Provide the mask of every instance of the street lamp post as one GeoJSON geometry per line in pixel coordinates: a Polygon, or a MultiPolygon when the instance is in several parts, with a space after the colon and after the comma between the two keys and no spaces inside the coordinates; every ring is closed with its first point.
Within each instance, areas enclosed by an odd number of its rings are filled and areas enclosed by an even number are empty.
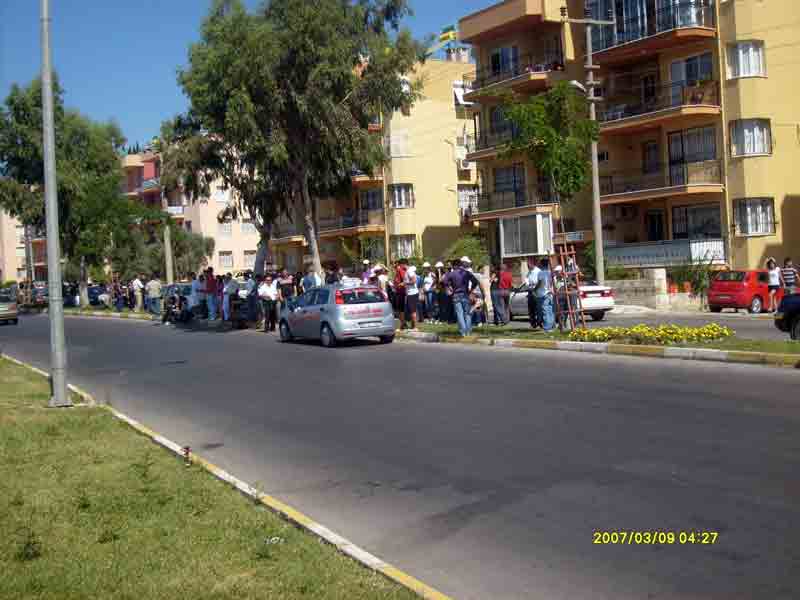
{"type": "MultiPolygon", "coordinates": [[[[592,141],[591,146],[593,228],[595,252],[595,269],[597,282],[603,286],[605,279],[605,268],[602,223],[602,215],[600,199],[598,141],[592,141]]],[[[568,19],[566,7],[561,7],[562,21],[570,23],[585,24],[586,38],[586,78],[585,87],[579,85],[585,93],[589,104],[589,116],[592,121],[597,121],[595,103],[599,100],[594,93],[595,84],[594,71],[600,67],[593,63],[593,26],[616,25],[616,20],[608,20],[592,19],[588,8],[584,19],[568,19]]]]}
{"type": "Polygon", "coordinates": [[[67,358],[64,329],[63,294],[61,271],[59,222],[57,198],[57,180],[55,154],[54,116],[50,46],[50,23],[49,0],[41,0],[42,73],[43,129],[46,231],[49,297],[49,310],[51,353],[51,390],[50,407],[72,406],[67,387],[66,375],[67,367],[67,358]]]}

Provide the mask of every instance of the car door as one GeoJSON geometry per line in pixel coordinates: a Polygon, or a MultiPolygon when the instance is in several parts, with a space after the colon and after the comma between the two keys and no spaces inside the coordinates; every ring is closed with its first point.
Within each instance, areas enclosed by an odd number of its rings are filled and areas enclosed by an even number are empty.
{"type": "Polygon", "coordinates": [[[313,294],[310,298],[306,307],[305,322],[304,326],[307,330],[307,337],[318,338],[320,335],[322,321],[326,319],[330,297],[330,290],[326,288],[318,288],[313,290],[313,294]]]}
{"type": "Polygon", "coordinates": [[[512,293],[510,301],[510,310],[512,314],[519,316],[524,316],[528,315],[528,305],[527,301],[528,293],[528,287],[527,284],[515,289],[512,293]]]}
{"type": "Polygon", "coordinates": [[[315,293],[314,289],[296,298],[294,308],[288,310],[287,318],[293,335],[297,337],[308,337],[308,329],[306,326],[307,312],[307,305],[315,293]]]}

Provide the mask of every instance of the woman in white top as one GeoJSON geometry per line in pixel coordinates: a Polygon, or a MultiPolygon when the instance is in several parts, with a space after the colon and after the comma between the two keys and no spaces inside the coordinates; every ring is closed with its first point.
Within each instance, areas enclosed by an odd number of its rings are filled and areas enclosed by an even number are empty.
{"type": "Polygon", "coordinates": [[[768,312],[774,313],[777,309],[777,293],[784,285],[784,281],[782,271],[777,265],[776,261],[772,258],[767,260],[769,300],[769,307],[768,312]]]}
{"type": "Polygon", "coordinates": [[[411,330],[417,330],[417,315],[419,296],[418,278],[415,265],[407,268],[404,280],[406,291],[406,318],[411,320],[411,330]]]}

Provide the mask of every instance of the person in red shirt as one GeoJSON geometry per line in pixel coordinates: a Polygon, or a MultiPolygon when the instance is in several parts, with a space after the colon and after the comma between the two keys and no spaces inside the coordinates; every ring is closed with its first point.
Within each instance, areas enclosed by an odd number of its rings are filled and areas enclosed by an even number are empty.
{"type": "Polygon", "coordinates": [[[393,281],[393,285],[395,294],[395,310],[399,313],[399,317],[401,324],[401,329],[405,329],[406,325],[406,290],[405,281],[408,265],[407,259],[403,258],[397,262],[395,270],[395,276],[393,281]]]}
{"type": "Polygon", "coordinates": [[[206,271],[206,295],[208,307],[208,317],[211,322],[217,318],[218,303],[218,284],[213,272],[213,268],[209,267],[206,271]]]}
{"type": "Polygon", "coordinates": [[[500,305],[498,309],[499,314],[503,316],[503,325],[507,324],[510,320],[509,307],[510,296],[513,285],[513,277],[511,271],[506,263],[502,263],[498,283],[500,305]]]}

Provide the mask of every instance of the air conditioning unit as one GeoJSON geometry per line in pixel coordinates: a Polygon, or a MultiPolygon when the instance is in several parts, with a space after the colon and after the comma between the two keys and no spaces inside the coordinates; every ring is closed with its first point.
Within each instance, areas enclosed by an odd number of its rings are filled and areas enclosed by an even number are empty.
{"type": "Polygon", "coordinates": [[[459,170],[471,170],[474,166],[475,163],[467,160],[459,160],[458,162],[458,166],[459,170]]]}

